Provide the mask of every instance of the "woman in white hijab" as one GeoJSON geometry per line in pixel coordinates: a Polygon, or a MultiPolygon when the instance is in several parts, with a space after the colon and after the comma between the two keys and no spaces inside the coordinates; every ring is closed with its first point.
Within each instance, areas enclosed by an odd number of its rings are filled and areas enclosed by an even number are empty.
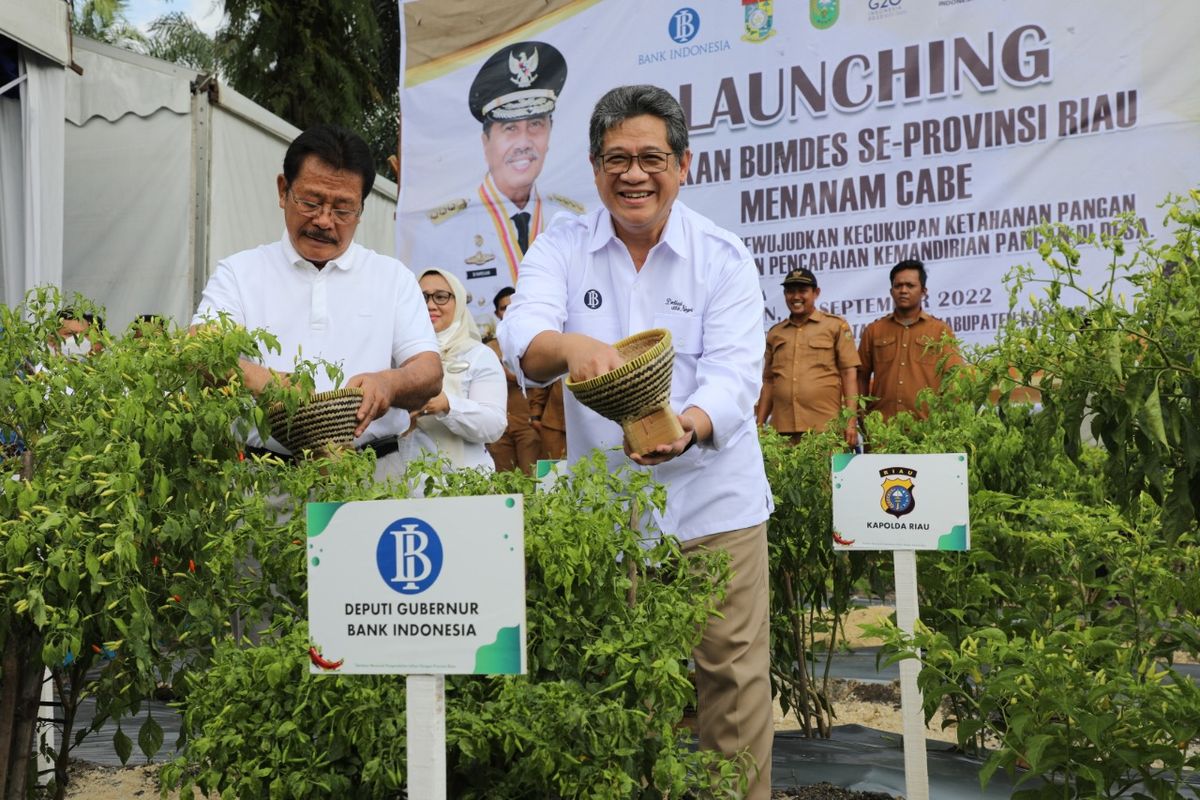
{"type": "Polygon", "coordinates": [[[460,281],[449,272],[430,268],[423,273],[419,281],[433,327],[438,338],[444,373],[442,392],[413,414],[416,426],[433,441],[439,452],[457,468],[470,467],[494,469],[494,462],[483,445],[498,440],[504,433],[507,423],[507,384],[501,364],[491,349],[482,344],[478,329],[469,311],[466,292],[460,281]]]}

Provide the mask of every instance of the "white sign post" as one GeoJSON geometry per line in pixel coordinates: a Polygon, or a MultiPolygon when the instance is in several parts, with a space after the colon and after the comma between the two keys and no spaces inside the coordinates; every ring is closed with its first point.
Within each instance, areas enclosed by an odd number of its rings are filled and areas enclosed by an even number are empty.
{"type": "Polygon", "coordinates": [[[522,497],[511,495],[307,504],[308,550],[310,674],[407,674],[408,797],[446,799],[445,710],[444,674],[525,674],[525,587],[522,497]]]}
{"type": "MultiPolygon", "coordinates": [[[[969,550],[969,516],[966,454],[951,454],[894,455],[878,454],[835,454],[832,458],[833,501],[833,545],[836,550],[893,550],[894,560],[897,626],[911,635],[918,616],[916,550],[969,550]]],[[[907,799],[928,800],[929,794],[922,697],[917,682],[919,664],[913,659],[900,661],[901,693],[907,799]]]]}

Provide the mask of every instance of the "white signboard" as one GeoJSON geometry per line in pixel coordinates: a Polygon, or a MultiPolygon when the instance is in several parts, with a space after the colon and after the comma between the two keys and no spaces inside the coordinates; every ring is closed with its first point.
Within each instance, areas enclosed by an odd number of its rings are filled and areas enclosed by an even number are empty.
{"type": "Polygon", "coordinates": [[[969,528],[967,459],[964,453],[936,454],[867,454],[839,453],[832,456],[834,548],[844,550],[943,550],[960,551],[969,549],[969,528]]]}
{"type": "Polygon", "coordinates": [[[522,674],[526,671],[525,588],[522,497],[512,495],[307,504],[310,653],[312,674],[522,674]]]}
{"type": "MultiPolygon", "coordinates": [[[[681,0],[669,4],[629,0],[576,1],[516,30],[482,29],[479,42],[406,70],[402,90],[404,155],[397,225],[399,257],[416,270],[433,264],[452,270],[465,282],[477,320],[490,324],[493,294],[516,279],[520,256],[506,231],[515,208],[495,186],[506,164],[519,164],[528,186],[531,242],[556,214],[599,208],[588,151],[588,119],[597,98],[619,84],[653,83],[677,96],[687,117],[693,160],[680,200],[743,238],[759,269],[768,325],[788,317],[780,283],[789,270],[808,267],[819,278],[821,309],[846,317],[855,331],[892,310],[888,272],[902,258],[920,258],[929,265],[928,308],[967,342],[990,342],[1009,314],[1009,295],[1001,279],[1015,265],[1030,264],[1044,276],[1047,269],[1022,233],[1043,220],[1086,232],[1108,233],[1113,215],[1128,211],[1159,235],[1164,214],[1155,207],[1169,192],[1184,193],[1200,179],[1200,46],[1200,2],[1045,0],[681,0]],[[472,112],[472,88],[488,59],[495,58],[498,85],[547,81],[553,52],[567,65],[549,128],[501,153],[472,112]]],[[[1082,249],[1080,285],[1099,285],[1109,262],[1102,251],[1082,249]]]]}

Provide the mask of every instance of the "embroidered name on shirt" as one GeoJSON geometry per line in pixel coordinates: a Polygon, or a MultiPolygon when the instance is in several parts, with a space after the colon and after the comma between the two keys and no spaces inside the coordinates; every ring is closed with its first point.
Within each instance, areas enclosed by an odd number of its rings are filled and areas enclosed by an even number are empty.
{"type": "Polygon", "coordinates": [[[673,311],[686,314],[690,314],[694,311],[693,307],[686,305],[683,301],[670,298],[667,298],[665,302],[666,306],[673,311]]]}

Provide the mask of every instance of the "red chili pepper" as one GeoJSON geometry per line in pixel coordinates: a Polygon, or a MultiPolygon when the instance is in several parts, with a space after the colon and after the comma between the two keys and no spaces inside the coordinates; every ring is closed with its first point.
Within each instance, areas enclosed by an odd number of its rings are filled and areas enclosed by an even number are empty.
{"type": "Polygon", "coordinates": [[[99,654],[102,652],[101,648],[97,645],[93,644],[91,647],[94,653],[99,654]]]}
{"type": "Polygon", "coordinates": [[[853,545],[856,540],[850,539],[846,539],[840,536],[837,531],[833,531],[832,534],[834,541],[839,544],[845,546],[853,545]]]}
{"type": "Polygon", "coordinates": [[[152,559],[152,565],[156,567],[159,566],[159,558],[156,554],[152,559]]]}
{"type": "Polygon", "coordinates": [[[344,662],[344,658],[335,662],[325,659],[317,650],[315,646],[309,648],[308,652],[311,662],[322,669],[329,670],[335,670],[340,668],[344,662]]]}
{"type": "Polygon", "coordinates": [[[196,568],[194,560],[189,559],[188,564],[188,570],[191,574],[196,572],[196,568]]]}
{"type": "Polygon", "coordinates": [[[244,462],[245,460],[245,454],[243,451],[239,451],[238,454],[238,458],[239,462],[244,462]]]}
{"type": "Polygon", "coordinates": [[[173,595],[172,594],[172,599],[176,602],[181,602],[182,600],[181,596],[177,594],[173,595]]]}

